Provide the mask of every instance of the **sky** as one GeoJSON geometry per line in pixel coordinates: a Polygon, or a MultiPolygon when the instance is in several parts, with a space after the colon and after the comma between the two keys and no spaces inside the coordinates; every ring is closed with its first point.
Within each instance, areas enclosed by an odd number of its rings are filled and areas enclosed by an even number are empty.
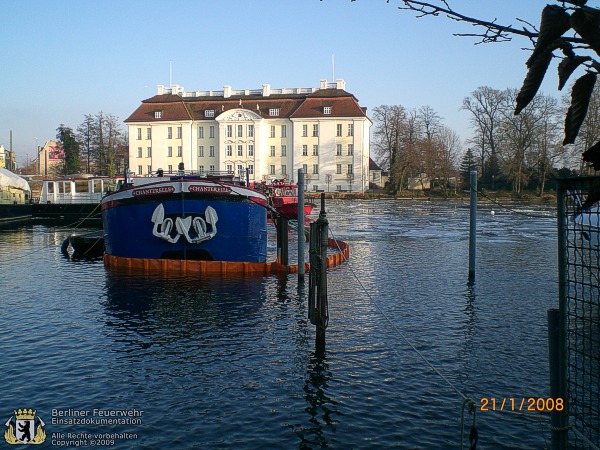
{"type": "MultiPolygon", "coordinates": [[[[354,95],[370,116],[373,108],[382,105],[401,105],[408,109],[430,106],[442,119],[442,123],[453,130],[464,140],[470,137],[469,113],[460,109],[463,99],[483,85],[497,89],[520,88],[526,72],[525,62],[532,44],[524,38],[516,37],[509,43],[475,45],[479,40],[452,34],[475,32],[471,26],[442,17],[416,18],[414,13],[398,10],[399,0],[243,0],[117,0],[0,0],[1,31],[0,50],[0,143],[9,149],[11,129],[18,165],[34,158],[36,146],[54,138],[61,123],[76,130],[86,114],[109,113],[123,121],[146,99],[156,94],[158,85],[179,84],[187,91],[222,90],[225,84],[237,89],[258,89],[268,83],[273,88],[296,87],[318,87],[321,79],[343,78],[346,82],[346,90],[354,95]]],[[[542,8],[552,0],[449,0],[450,5],[463,14],[507,25],[522,26],[517,18],[538,25],[542,8]]],[[[558,97],[554,67],[541,88],[544,93],[558,97]]]]}

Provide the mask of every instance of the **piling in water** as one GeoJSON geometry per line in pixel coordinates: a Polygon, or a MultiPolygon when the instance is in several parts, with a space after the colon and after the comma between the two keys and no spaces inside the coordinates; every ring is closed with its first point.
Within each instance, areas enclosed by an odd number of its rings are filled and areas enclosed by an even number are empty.
{"type": "Polygon", "coordinates": [[[476,228],[477,206],[477,171],[470,171],[470,224],[469,247],[469,278],[470,280],[474,279],[475,275],[476,242],[476,228]]]}

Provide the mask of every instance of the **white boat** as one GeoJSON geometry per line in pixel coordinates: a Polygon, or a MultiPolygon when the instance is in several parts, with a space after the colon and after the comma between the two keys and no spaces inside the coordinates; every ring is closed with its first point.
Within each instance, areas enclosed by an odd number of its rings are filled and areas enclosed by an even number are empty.
{"type": "Polygon", "coordinates": [[[34,201],[43,204],[100,204],[102,198],[106,193],[115,191],[120,180],[122,181],[123,177],[114,177],[83,175],[74,175],[69,177],[40,180],[31,180],[30,184],[37,195],[33,196],[34,201]]]}
{"type": "Polygon", "coordinates": [[[588,241],[591,249],[600,249],[600,244],[599,240],[600,234],[600,206],[596,206],[579,212],[573,217],[573,221],[575,224],[575,229],[581,236],[583,240],[588,241]]]}

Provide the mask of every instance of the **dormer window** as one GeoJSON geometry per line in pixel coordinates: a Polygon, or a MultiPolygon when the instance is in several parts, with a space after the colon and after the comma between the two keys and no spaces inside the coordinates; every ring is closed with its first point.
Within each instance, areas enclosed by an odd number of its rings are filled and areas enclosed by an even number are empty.
{"type": "Polygon", "coordinates": [[[325,106],[323,109],[323,113],[326,115],[330,115],[331,113],[331,108],[332,110],[331,106],[325,106]]]}
{"type": "Polygon", "coordinates": [[[270,108],[269,111],[269,115],[272,116],[279,116],[280,112],[279,108],[270,108]]]}
{"type": "Polygon", "coordinates": [[[205,117],[214,117],[215,111],[213,110],[205,110],[204,113],[205,117]]]}
{"type": "Polygon", "coordinates": [[[162,111],[155,111],[155,119],[161,119],[162,117],[162,111]]]}

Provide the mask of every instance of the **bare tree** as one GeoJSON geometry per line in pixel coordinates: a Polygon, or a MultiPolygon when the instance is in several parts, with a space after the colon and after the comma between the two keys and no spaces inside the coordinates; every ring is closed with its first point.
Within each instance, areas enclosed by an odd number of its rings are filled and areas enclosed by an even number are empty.
{"type": "MultiPolygon", "coordinates": [[[[557,0],[557,4],[546,5],[542,10],[539,30],[533,25],[519,18],[520,28],[500,24],[495,20],[485,20],[468,16],[453,9],[449,0],[442,0],[427,2],[412,0],[398,0],[401,5],[399,9],[414,12],[418,17],[442,15],[453,20],[472,24],[476,31],[472,33],[456,33],[457,36],[477,37],[480,43],[486,43],[508,41],[514,36],[524,37],[532,43],[534,47],[526,63],[528,71],[522,86],[516,98],[515,114],[519,114],[535,97],[550,65],[553,60],[558,59],[559,91],[563,88],[575,72],[581,73],[572,87],[570,105],[565,116],[563,145],[574,144],[588,111],[588,107],[600,68],[600,9],[586,5],[587,0],[557,0]]],[[[593,166],[595,170],[600,170],[600,140],[583,152],[583,159],[593,166]]]]}
{"type": "Polygon", "coordinates": [[[469,141],[476,150],[479,159],[481,163],[481,178],[486,182],[493,181],[494,177],[498,175],[498,159],[497,152],[500,139],[499,132],[499,127],[501,120],[501,108],[504,101],[504,96],[503,92],[490,87],[484,86],[471,93],[471,96],[463,99],[462,109],[471,112],[471,124],[475,131],[475,136],[469,141]],[[487,170],[489,167],[489,175],[487,170]]]}

